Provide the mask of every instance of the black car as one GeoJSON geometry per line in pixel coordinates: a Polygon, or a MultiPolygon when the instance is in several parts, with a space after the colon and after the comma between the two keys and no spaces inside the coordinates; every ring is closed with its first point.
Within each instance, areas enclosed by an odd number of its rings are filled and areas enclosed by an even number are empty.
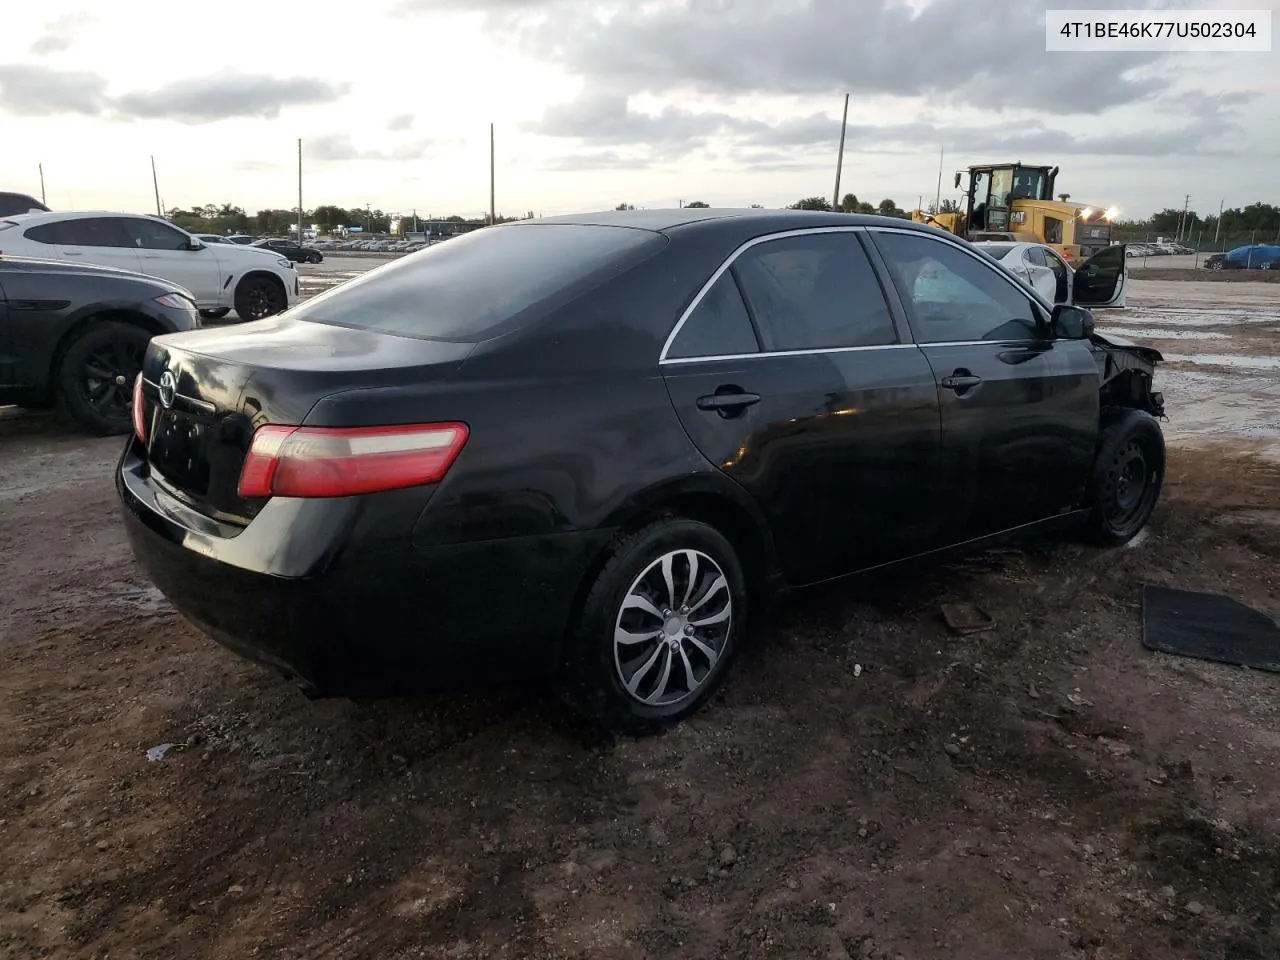
{"type": "Polygon", "coordinates": [[[285,239],[263,239],[252,242],[251,246],[267,248],[296,263],[304,263],[317,264],[323,261],[322,253],[313,248],[299,245],[296,241],[285,239]]]}
{"type": "Polygon", "coordinates": [[[153,335],[193,330],[201,325],[191,294],[175,284],[119,269],[88,264],[0,256],[0,402],[33,407],[56,406],[77,424],[97,434],[121,434],[130,431],[132,395],[148,341],[153,335]]]}
{"type": "MultiPolygon", "coordinates": [[[[1144,526],[1157,502],[1164,471],[1161,395],[1150,391],[1158,352],[1098,337],[1087,309],[1051,305],[961,239],[898,219],[814,212],[696,209],[552,218],[480,229],[374,270],[267,321],[154,339],[143,367],[140,428],[120,459],[116,482],[132,547],[150,576],[179,609],[222,644],[286,673],[314,695],[401,693],[469,669],[486,676],[551,674],[576,705],[620,726],[671,721],[697,708],[722,679],[752,611],[777,593],[960,545],[1074,524],[1100,544],[1124,544],[1144,526]]],[[[1076,298],[1106,302],[1120,273],[1102,271],[1076,298]]]]}
{"type": "Polygon", "coordinates": [[[27,213],[33,210],[44,212],[51,212],[47,206],[29,195],[13,192],[0,191],[0,217],[8,217],[27,213]]]}

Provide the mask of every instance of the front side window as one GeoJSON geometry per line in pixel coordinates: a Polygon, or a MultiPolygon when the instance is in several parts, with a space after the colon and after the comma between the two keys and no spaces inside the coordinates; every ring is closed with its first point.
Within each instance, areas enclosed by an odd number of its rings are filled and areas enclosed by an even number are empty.
{"type": "Polygon", "coordinates": [[[892,318],[877,277],[857,236],[849,232],[827,232],[780,238],[752,246],[735,261],[733,269],[754,315],[765,351],[788,351],[886,345],[897,342],[892,318]]]}
{"type": "Polygon", "coordinates": [[[751,321],[732,273],[726,270],[708,290],[685,321],[667,353],[667,358],[674,359],[737,355],[757,352],[759,348],[751,321]]]}
{"type": "Polygon", "coordinates": [[[999,272],[953,244],[929,237],[897,233],[878,233],[876,239],[895,282],[911,307],[917,342],[925,343],[1035,339],[1040,333],[1038,314],[1031,300],[999,272]]]}
{"type": "Polygon", "coordinates": [[[157,250],[185,250],[189,243],[188,237],[179,231],[163,223],[145,218],[123,219],[121,225],[132,241],[132,245],[140,249],[157,250]]]}

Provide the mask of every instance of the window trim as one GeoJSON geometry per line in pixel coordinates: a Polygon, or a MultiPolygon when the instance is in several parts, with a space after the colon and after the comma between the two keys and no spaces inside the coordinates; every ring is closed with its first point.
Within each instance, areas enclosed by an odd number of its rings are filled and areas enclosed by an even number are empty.
{"type": "MultiPolygon", "coordinates": [[[[868,233],[888,233],[915,236],[954,248],[972,259],[1009,286],[1019,295],[1029,300],[1033,308],[1039,310],[1041,320],[1047,328],[1052,314],[1052,309],[1035,289],[1024,283],[997,263],[985,261],[978,251],[969,249],[962,243],[921,231],[875,226],[866,228],[868,233]]],[[[1010,343],[1017,344],[1055,342],[1054,337],[1022,338],[994,340],[964,340],[919,342],[913,326],[911,335],[918,346],[926,347],[1010,343]]],[[[909,318],[915,313],[912,307],[904,301],[902,305],[909,318]]],[[[877,248],[877,253],[884,259],[884,253],[877,248]]]]}
{"type": "MultiPolygon", "coordinates": [[[[754,311],[743,290],[737,272],[731,268],[727,272],[729,283],[741,303],[748,323],[748,327],[756,344],[756,351],[745,354],[729,354],[717,356],[716,359],[743,356],[756,356],[763,352],[763,340],[754,311]]],[[[671,357],[669,362],[692,362],[706,359],[706,355],[691,357],[671,357]]],[[[701,292],[689,316],[694,314],[705,298],[701,292]]],[[[715,279],[704,293],[709,293],[719,281],[715,279]]],[[[669,346],[674,346],[680,330],[669,346]]]]}
{"type": "MultiPolygon", "coordinates": [[[[875,252],[859,239],[859,245],[871,266],[887,308],[898,343],[878,345],[803,349],[780,351],[761,351],[750,354],[730,354],[714,356],[685,358],[670,358],[668,354],[675,340],[690,317],[715,283],[748,250],[763,243],[794,237],[843,233],[866,234],[869,228],[863,225],[803,228],[770,233],[749,239],[735,248],[701,287],[677,320],[663,343],[658,360],[658,365],[744,359],[754,357],[776,357],[825,354],[914,347],[914,333],[896,308],[899,300],[896,289],[882,271],[875,252]],[[913,340],[903,340],[904,330],[913,340]]],[[[752,308],[743,291],[735,273],[734,278],[747,309],[761,347],[763,343],[752,308]]]]}

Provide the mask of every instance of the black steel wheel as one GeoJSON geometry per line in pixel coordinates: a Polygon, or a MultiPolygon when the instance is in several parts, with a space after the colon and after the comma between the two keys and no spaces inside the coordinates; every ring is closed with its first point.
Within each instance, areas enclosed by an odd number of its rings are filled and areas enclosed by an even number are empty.
{"type": "Polygon", "coordinates": [[[247,321],[259,320],[281,312],[285,309],[287,300],[283,288],[277,280],[259,276],[252,276],[241,281],[235,291],[235,309],[241,319],[247,321]]]}
{"type": "Polygon", "coordinates": [[[116,435],[126,433],[131,429],[132,395],[135,379],[140,371],[151,334],[142,327],[118,321],[105,321],[92,323],[64,352],[57,370],[57,385],[59,408],[75,424],[97,435],[116,435]]]}
{"type": "Polygon", "coordinates": [[[1089,490],[1090,519],[1088,527],[1089,539],[1106,546],[1120,546],[1135,537],[1146,525],[1155,509],[1162,488],[1165,466],[1165,444],[1159,425],[1152,416],[1140,410],[1124,410],[1103,427],[1089,490]]]}

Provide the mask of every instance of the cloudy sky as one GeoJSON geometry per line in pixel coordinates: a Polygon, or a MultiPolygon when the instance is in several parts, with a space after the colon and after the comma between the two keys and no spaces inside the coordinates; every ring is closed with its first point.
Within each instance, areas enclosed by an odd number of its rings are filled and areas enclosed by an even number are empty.
{"type": "MultiPolygon", "coordinates": [[[[170,0],[45,0],[6,6],[0,65],[0,187],[39,194],[38,164],[43,164],[49,205],[59,208],[154,209],[149,158],[154,153],[165,207],[230,202],[254,210],[296,204],[296,140],[303,138],[305,205],[375,206],[395,212],[480,214],[488,207],[488,124],[496,123],[498,212],[548,214],[631,203],[652,208],[698,198],[715,206],[784,205],[805,195],[831,195],[843,95],[852,94],[842,191],[909,207],[936,191],[940,148],[946,147],[944,197],[955,168],[1008,160],[1060,164],[1059,190],[1139,216],[1191,197],[1200,213],[1280,196],[1280,54],[1044,53],[1044,9],[1063,6],[1139,8],[1143,1],[964,0],[369,0],[306,4],[239,0],[177,5],[170,0]]],[[[1280,0],[1149,1],[1153,6],[1280,9],[1280,0]]]]}

